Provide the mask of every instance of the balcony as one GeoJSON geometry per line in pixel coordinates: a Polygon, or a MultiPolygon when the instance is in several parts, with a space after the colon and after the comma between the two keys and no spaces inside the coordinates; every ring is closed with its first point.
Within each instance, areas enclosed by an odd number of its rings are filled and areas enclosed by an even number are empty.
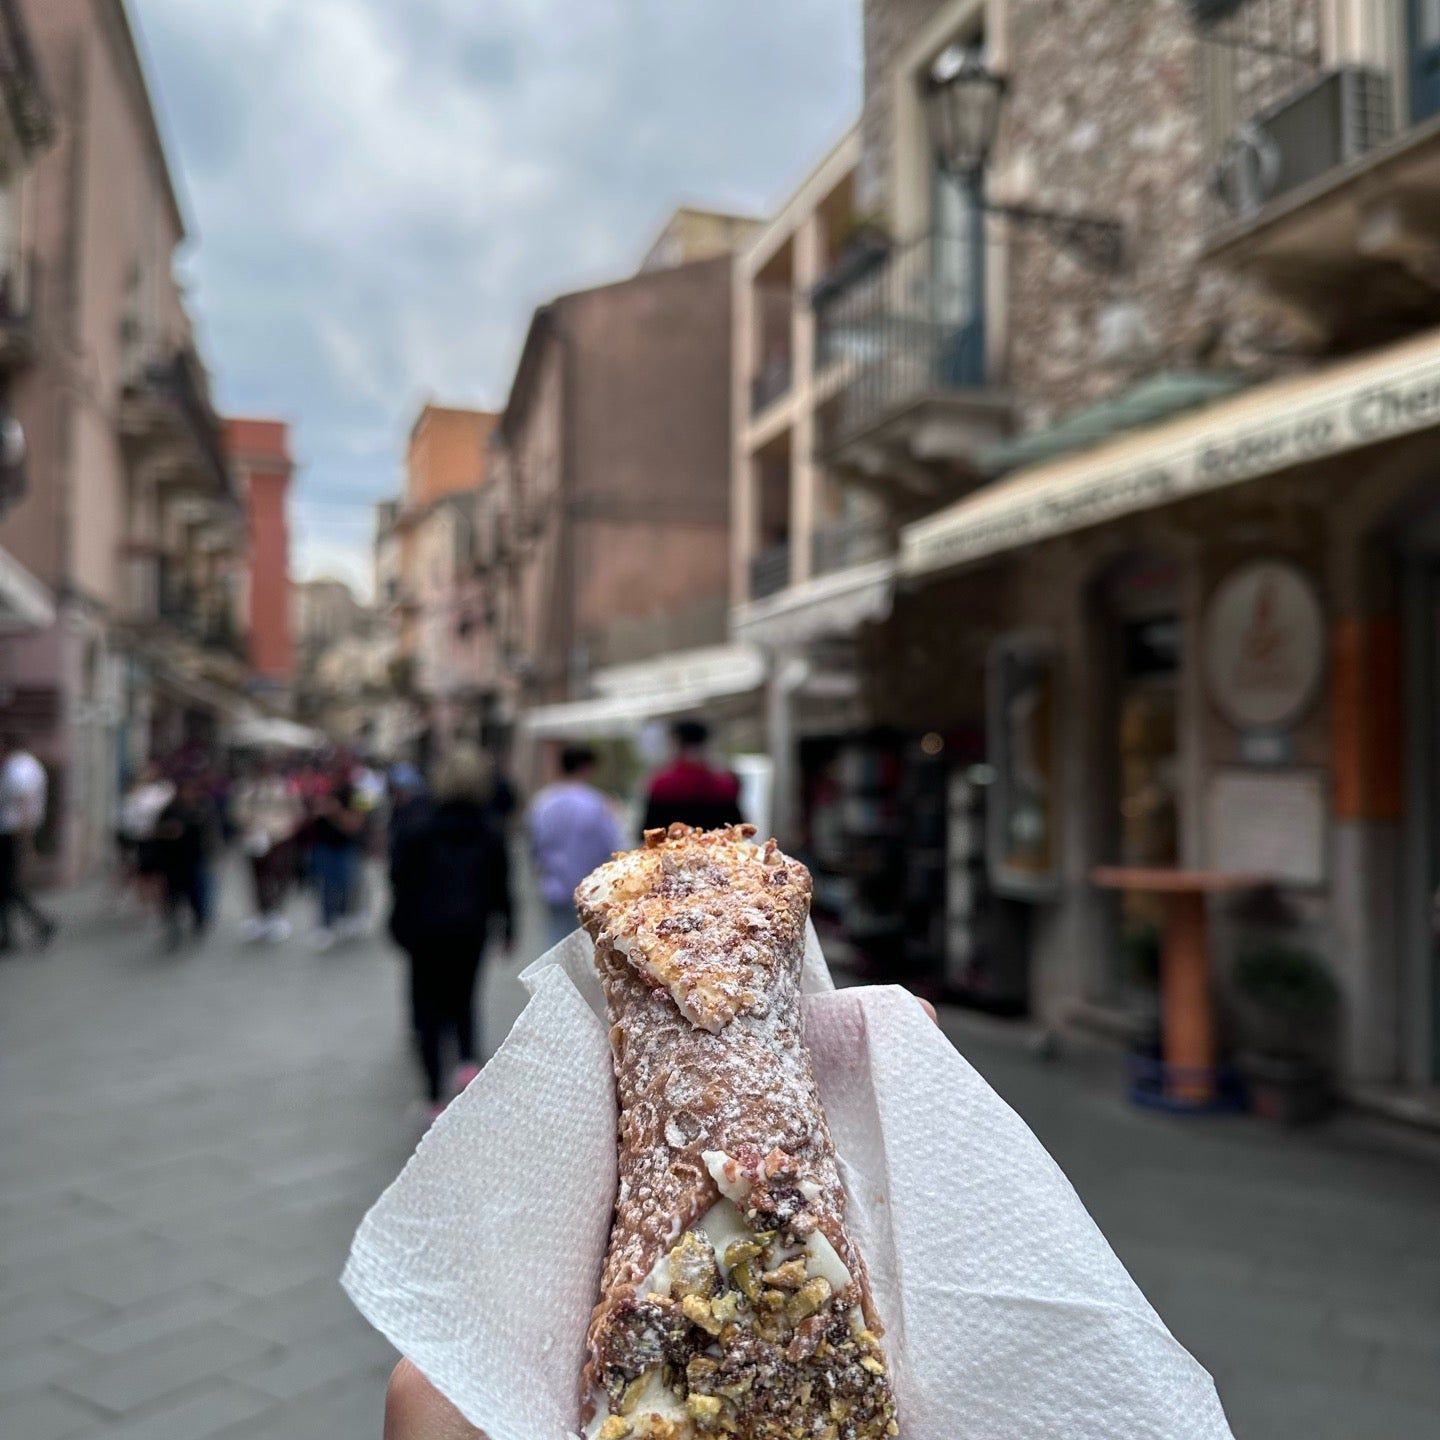
{"type": "Polygon", "coordinates": [[[763,599],[785,589],[791,582],[791,546],[785,542],[760,551],[751,557],[749,568],[749,596],[751,600],[763,599]]]}
{"type": "Polygon", "coordinates": [[[812,574],[818,577],[887,557],[893,549],[889,536],[882,527],[872,522],[858,523],[851,522],[816,528],[811,538],[812,574]]]}
{"type": "Polygon", "coordinates": [[[198,357],[190,349],[181,349],[164,358],[139,366],[122,388],[119,406],[119,425],[122,441],[132,460],[143,462],[157,483],[177,492],[226,498],[234,495],[223,450],[218,419],[209,399],[208,388],[198,357]]]}
{"type": "Polygon", "coordinates": [[[1354,59],[1326,67],[1313,22],[1294,0],[1218,0],[1201,6],[1202,79],[1213,198],[1205,255],[1209,263],[1250,277],[1307,318],[1329,348],[1343,350],[1378,343],[1440,316],[1440,96],[1433,62],[1440,58],[1440,34],[1427,44],[1409,24],[1407,0],[1375,0],[1364,8],[1354,59]]]}
{"type": "Polygon", "coordinates": [[[1009,432],[1010,404],[986,386],[982,273],[978,245],[970,238],[934,234],[847,262],[811,296],[817,314],[817,356],[839,369],[838,392],[823,425],[822,458],[851,477],[896,483],[930,496],[943,496],[978,478],[975,455],[1009,432]]]}
{"type": "Polygon", "coordinates": [[[751,416],[760,415],[789,392],[793,378],[793,365],[790,357],[768,362],[751,381],[751,416]]]}
{"type": "Polygon", "coordinates": [[[38,263],[33,255],[18,248],[0,256],[0,371],[12,371],[33,361],[37,350],[35,303],[38,290],[38,263]]]}

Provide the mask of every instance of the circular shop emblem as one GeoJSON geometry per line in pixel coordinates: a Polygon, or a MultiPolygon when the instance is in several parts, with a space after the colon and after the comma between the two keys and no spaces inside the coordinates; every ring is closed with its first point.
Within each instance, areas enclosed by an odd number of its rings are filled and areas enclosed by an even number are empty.
{"type": "Polygon", "coordinates": [[[1204,631],[1205,676],[1213,702],[1227,721],[1240,730],[1284,728],[1300,719],[1317,697],[1325,666],[1325,622],[1319,596],[1308,575],[1287,561],[1261,560],[1244,564],[1225,577],[1211,598],[1204,631]]]}

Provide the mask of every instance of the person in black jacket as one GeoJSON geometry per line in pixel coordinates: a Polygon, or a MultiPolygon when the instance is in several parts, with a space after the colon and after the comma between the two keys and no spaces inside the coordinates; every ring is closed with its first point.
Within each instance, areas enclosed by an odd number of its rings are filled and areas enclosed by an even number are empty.
{"type": "Polygon", "coordinates": [[[189,774],[181,777],[174,796],[159,815],[153,831],[164,882],[164,908],[167,948],[174,950],[182,943],[181,908],[190,912],[193,936],[198,940],[206,933],[211,919],[213,892],[211,858],[218,846],[219,820],[214,802],[197,775],[189,774]]]}
{"type": "Polygon", "coordinates": [[[389,929],[410,960],[412,1006],[432,1119],[444,1108],[443,1053],[452,1036],[459,1058],[453,1081],[456,1094],[479,1072],[475,1014],[475,987],[484,947],[492,925],[499,930],[508,949],[513,933],[508,860],[504,839],[489,810],[489,778],[483,757],[472,747],[455,747],[437,769],[429,811],[402,828],[394,837],[391,859],[393,907],[389,929]]]}

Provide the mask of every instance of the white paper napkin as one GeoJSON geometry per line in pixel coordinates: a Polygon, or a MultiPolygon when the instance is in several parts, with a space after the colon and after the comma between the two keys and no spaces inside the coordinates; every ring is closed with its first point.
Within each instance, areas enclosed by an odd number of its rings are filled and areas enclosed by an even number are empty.
{"type": "MultiPolygon", "coordinates": [[[[891,987],[834,991],[812,931],[807,949],[805,1026],[849,1198],[848,1220],[869,1266],[893,1370],[902,1440],[1141,1440],[1223,1440],[1231,1435],[1209,1377],[1168,1332],[1112,1252],[1063,1175],[1028,1129],[953,1048],[909,994],[891,987]]],[[[342,1282],[359,1310],[492,1440],[561,1440],[576,1433],[585,1329],[596,1298],[616,1185],[615,1114],[610,1052],[589,940],[578,931],[523,974],[534,995],[501,1049],[440,1120],[358,1229],[342,1282]]]]}

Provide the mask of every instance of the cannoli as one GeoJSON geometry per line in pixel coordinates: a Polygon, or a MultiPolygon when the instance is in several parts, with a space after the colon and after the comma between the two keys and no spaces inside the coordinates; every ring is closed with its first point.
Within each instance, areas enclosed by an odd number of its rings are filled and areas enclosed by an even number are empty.
{"type": "Polygon", "coordinates": [[[674,825],[646,833],[644,846],[601,865],[575,891],[579,915],[592,940],[607,1002],[619,1108],[619,1184],[609,1248],[588,1336],[581,1402],[582,1424],[590,1440],[871,1440],[900,1433],[864,1264],[844,1225],[845,1198],[800,1021],[800,978],[812,881],[807,870],[769,841],[758,847],[748,825],[705,833],[674,825]]]}

